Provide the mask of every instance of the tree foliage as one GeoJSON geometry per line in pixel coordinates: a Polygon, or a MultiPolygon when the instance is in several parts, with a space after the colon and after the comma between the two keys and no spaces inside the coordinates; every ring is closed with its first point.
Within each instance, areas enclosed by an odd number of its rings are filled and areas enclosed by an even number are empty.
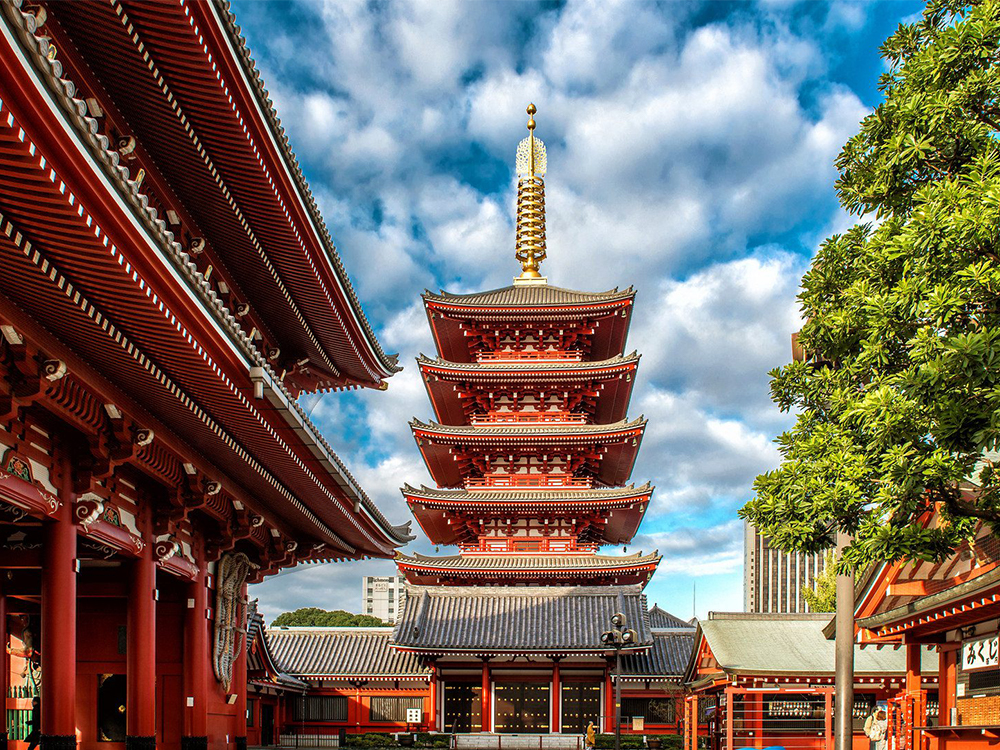
{"type": "Polygon", "coordinates": [[[784,410],[798,413],[794,428],[778,437],[781,467],[756,478],[755,496],[740,512],[781,549],[816,552],[831,546],[838,530],[854,535],[841,564],[855,568],[877,561],[941,559],[952,553],[982,520],[1000,532],[1000,477],[996,465],[1000,423],[1000,2],[930,1],[919,21],[901,25],[880,49],[889,70],[879,79],[885,101],[862,122],[837,159],[839,197],[844,208],[867,220],[825,241],[803,279],[800,299],[805,321],[799,340],[812,357],[772,371],[771,397],[784,410]],[[931,529],[914,521],[933,506],[942,510],[942,523],[931,529]],[[960,482],[980,485],[974,499],[960,491],[960,482]]]}
{"type": "Polygon", "coordinates": [[[343,610],[326,610],[314,607],[298,608],[294,611],[282,613],[272,622],[272,626],[325,627],[378,627],[387,625],[380,619],[369,615],[353,614],[343,610]]]}
{"type": "Polygon", "coordinates": [[[803,597],[811,612],[822,613],[836,611],[836,557],[834,551],[828,551],[825,556],[825,567],[823,571],[814,577],[811,587],[802,588],[803,597]]]}

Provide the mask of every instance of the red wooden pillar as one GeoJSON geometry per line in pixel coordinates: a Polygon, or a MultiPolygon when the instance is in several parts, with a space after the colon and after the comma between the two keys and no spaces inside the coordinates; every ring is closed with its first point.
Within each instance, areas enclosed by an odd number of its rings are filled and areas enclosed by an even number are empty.
{"type": "Polygon", "coordinates": [[[139,556],[131,564],[128,586],[126,671],[127,677],[126,750],[154,750],[156,741],[156,678],[155,637],[156,597],[155,578],[156,570],[150,537],[146,536],[146,543],[139,556]]]}
{"type": "Polygon", "coordinates": [[[833,748],[833,691],[829,689],[824,691],[824,729],[825,747],[829,748],[833,748]]]}
{"type": "Polygon", "coordinates": [[[551,697],[551,733],[561,733],[561,681],[560,676],[559,657],[553,658],[553,671],[551,697]]]}
{"type": "Polygon", "coordinates": [[[430,703],[429,722],[431,731],[438,731],[438,705],[439,701],[438,692],[439,675],[436,662],[431,660],[430,665],[430,703]]]}
{"type": "Polygon", "coordinates": [[[690,698],[688,732],[689,730],[689,744],[688,746],[690,750],[697,750],[698,744],[698,735],[699,727],[698,723],[699,719],[699,694],[695,694],[690,698]]]}
{"type": "Polygon", "coordinates": [[[614,687],[612,679],[612,671],[610,661],[605,668],[605,711],[604,732],[614,732],[614,687]]]}
{"type": "Polygon", "coordinates": [[[726,699],[726,712],[725,716],[726,726],[726,750],[734,750],[734,724],[735,702],[735,693],[734,688],[730,686],[725,689],[726,699]]]}
{"type": "Polygon", "coordinates": [[[245,750],[247,743],[247,646],[246,634],[248,625],[246,617],[247,587],[245,582],[241,587],[240,594],[241,610],[244,614],[236,638],[237,651],[235,657],[231,689],[236,696],[236,717],[235,740],[236,750],[245,750]]]}
{"type": "Polygon", "coordinates": [[[956,671],[958,648],[958,644],[946,644],[939,647],[939,723],[943,726],[949,726],[953,724],[951,717],[952,709],[956,707],[956,671]]]}
{"type": "Polygon", "coordinates": [[[6,597],[0,588],[0,717],[3,721],[0,725],[0,750],[6,750],[8,741],[6,717],[6,701],[9,689],[10,670],[9,665],[9,656],[7,652],[8,642],[7,619],[7,602],[6,597]]]}
{"type": "Polygon", "coordinates": [[[909,734],[909,747],[915,750],[920,749],[922,732],[916,728],[923,725],[923,695],[921,687],[922,676],[921,671],[921,644],[906,644],[905,649],[906,677],[904,707],[904,722],[908,724],[909,734]]]}
{"type": "Polygon", "coordinates": [[[489,662],[489,657],[483,657],[481,696],[481,726],[483,732],[492,732],[491,707],[491,692],[489,662]]]}
{"type": "MultiPolygon", "coordinates": [[[[761,748],[765,747],[764,740],[764,698],[763,694],[759,692],[745,694],[744,700],[750,712],[751,725],[754,731],[754,747],[761,748]]],[[[832,747],[828,743],[827,747],[832,747]]]]}
{"type": "Polygon", "coordinates": [[[206,750],[208,726],[208,684],[210,665],[207,577],[206,566],[203,553],[199,549],[196,553],[198,573],[194,580],[187,585],[187,592],[184,625],[184,730],[181,742],[182,750],[206,750]]]}
{"type": "Polygon", "coordinates": [[[76,686],[77,544],[77,531],[72,515],[75,499],[70,468],[64,462],[61,498],[62,503],[53,522],[47,523],[43,526],[41,600],[41,666],[43,684],[41,694],[41,750],[76,750],[75,695],[76,686]]]}

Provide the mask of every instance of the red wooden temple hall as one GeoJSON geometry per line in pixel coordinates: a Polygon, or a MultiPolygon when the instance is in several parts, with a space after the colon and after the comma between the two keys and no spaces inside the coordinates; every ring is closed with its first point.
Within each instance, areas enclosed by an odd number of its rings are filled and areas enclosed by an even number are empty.
{"type": "MultiPolygon", "coordinates": [[[[890,730],[897,749],[929,748],[935,750],[995,748],[1000,741],[1000,554],[1000,538],[983,522],[972,540],[943,562],[905,562],[876,566],[858,583],[856,600],[857,638],[867,649],[893,645],[906,651],[906,676],[904,688],[889,704],[890,730]],[[934,649],[939,683],[937,691],[929,692],[923,683],[927,669],[917,655],[924,648],[934,649]]],[[[974,504],[978,488],[969,482],[962,489],[965,499],[974,504]]],[[[933,510],[921,521],[929,528],[943,521],[933,510]]]]}
{"type": "Polygon", "coordinates": [[[635,534],[653,492],[651,485],[627,485],[645,426],[645,419],[628,419],[626,413],[640,357],[624,353],[635,294],[633,288],[592,293],[550,286],[538,267],[546,255],[544,188],[546,151],[529,118],[528,135],[517,149],[518,192],[515,253],[523,271],[509,287],[473,294],[426,293],[423,297],[438,356],[418,359],[436,421],[412,421],[413,434],[437,488],[404,486],[403,494],[421,528],[435,544],[457,546],[458,554],[446,556],[397,555],[397,565],[408,581],[407,604],[393,634],[392,649],[418,655],[431,671],[431,726],[437,730],[529,733],[582,732],[590,721],[612,730],[612,665],[600,638],[614,612],[623,612],[639,637],[632,650],[646,654],[655,643],[642,590],[660,561],[657,553],[600,554],[601,546],[627,544],[635,534]]]}
{"type": "Polygon", "coordinates": [[[17,748],[40,709],[42,748],[238,748],[246,744],[246,584],[298,563],[390,556],[410,535],[389,524],[296,404],[299,393],[382,387],[398,367],[380,348],[361,309],[226,3],[168,0],[154,4],[127,0],[69,3],[7,1],[0,4],[0,473],[0,643],[4,644],[0,686],[17,748]]]}
{"type": "MultiPolygon", "coordinates": [[[[821,750],[833,747],[834,707],[834,642],[828,639],[823,627],[831,621],[831,614],[729,613],[710,612],[708,618],[699,622],[695,646],[686,672],[685,750],[708,746],[709,750],[782,747],[788,750],[821,750]]],[[[854,659],[853,749],[868,750],[870,744],[863,727],[876,706],[896,700],[905,688],[906,656],[899,647],[857,648],[854,659]]],[[[914,655],[923,662],[921,689],[936,702],[937,678],[934,654],[924,648],[914,655]]]]}

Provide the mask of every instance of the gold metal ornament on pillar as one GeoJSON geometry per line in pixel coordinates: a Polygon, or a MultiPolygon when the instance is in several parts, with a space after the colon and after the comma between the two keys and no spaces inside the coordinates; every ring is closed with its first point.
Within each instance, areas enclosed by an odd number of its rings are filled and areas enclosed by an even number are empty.
{"type": "Polygon", "coordinates": [[[527,125],[529,136],[520,142],[517,149],[515,168],[518,176],[518,187],[515,256],[522,266],[521,279],[542,279],[538,265],[546,258],[544,179],[546,168],[546,153],[544,143],[534,136],[535,123],[533,116],[537,111],[534,104],[529,104],[526,110],[529,118],[527,125]]]}

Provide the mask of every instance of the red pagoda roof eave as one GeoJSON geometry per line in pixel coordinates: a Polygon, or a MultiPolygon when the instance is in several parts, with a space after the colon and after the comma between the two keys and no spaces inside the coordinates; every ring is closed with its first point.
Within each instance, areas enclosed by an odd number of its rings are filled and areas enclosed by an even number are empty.
{"type": "MultiPolygon", "coordinates": [[[[284,150],[279,145],[258,100],[260,82],[258,76],[256,87],[248,80],[244,66],[238,63],[241,57],[230,36],[235,33],[233,15],[215,2],[209,3],[190,3],[194,16],[210,14],[215,23],[204,23],[203,27],[216,42],[216,47],[225,46],[232,55],[217,55],[214,59],[230,71],[230,81],[239,80],[244,84],[239,93],[246,107],[252,108],[259,116],[252,123],[261,141],[269,143],[271,163],[278,165],[283,189],[294,209],[299,222],[311,229],[312,251],[326,261],[315,266],[328,283],[339,291],[353,327],[354,341],[363,341],[368,345],[363,353],[377,385],[382,378],[390,376],[401,369],[387,361],[368,323],[360,309],[360,305],[343,270],[337,272],[339,264],[324,241],[324,232],[317,221],[316,213],[306,208],[306,199],[301,191],[302,185],[294,179],[286,159],[287,143],[284,150]]],[[[246,51],[246,43],[240,36],[241,48],[246,51]]]]}
{"type": "MultiPolygon", "coordinates": [[[[88,165],[74,173],[74,177],[93,187],[88,196],[105,196],[102,222],[113,227],[115,233],[134,237],[122,246],[145,247],[150,244],[154,252],[134,258],[143,267],[133,269],[130,263],[123,263],[120,255],[116,272],[132,273],[131,280],[141,286],[145,293],[139,297],[146,305],[150,299],[160,305],[160,311],[154,311],[153,320],[162,315],[163,302],[166,301],[194,326],[187,340],[198,348],[203,357],[208,354],[199,341],[216,341],[220,345],[213,347],[215,355],[228,352],[230,364],[225,369],[246,371],[247,363],[235,350],[232,339],[226,337],[216,322],[206,314],[203,302],[199,301],[165,260],[147,234],[133,234],[139,227],[129,209],[124,206],[114,190],[89,158],[87,149],[78,143],[77,149],[65,150],[66,135],[51,136],[51,117],[40,117],[33,121],[35,130],[40,130],[56,140],[43,148],[50,150],[54,149],[71,161],[83,155],[88,165]],[[162,278],[161,288],[165,298],[150,297],[149,287],[144,285],[143,276],[157,277],[162,278]],[[150,262],[149,255],[157,255],[157,261],[150,262]],[[182,290],[181,297],[177,296],[177,290],[182,290]],[[143,275],[136,276],[137,269],[143,275]]],[[[30,86],[21,90],[21,103],[38,95],[40,89],[30,86]]],[[[77,209],[72,212],[74,221],[78,221],[86,214],[80,213],[83,209],[70,193],[68,199],[77,209]]],[[[15,72],[8,76],[8,86],[23,83],[23,77],[15,72]]],[[[70,143],[75,141],[75,132],[70,128],[66,128],[70,143]]],[[[105,246],[95,253],[97,258],[108,252],[105,246]]],[[[98,242],[101,233],[88,235],[98,242]]],[[[14,59],[10,56],[4,56],[4,63],[9,63],[14,59]]],[[[58,117],[54,120],[66,127],[64,120],[58,117]]],[[[212,377],[217,378],[220,371],[216,370],[212,377]]],[[[63,201],[67,200],[68,195],[62,195],[63,201]]],[[[57,189],[59,184],[53,184],[53,189],[57,189]]],[[[382,548],[383,554],[389,550],[382,548]]]]}
{"type": "MultiPolygon", "coordinates": [[[[226,151],[235,157],[241,141],[247,143],[247,148],[238,156],[251,166],[241,173],[246,178],[256,182],[259,194],[266,196],[274,192],[275,200],[262,207],[261,211],[271,211],[272,217],[287,217],[286,233],[293,232],[303,235],[298,238],[309,261],[309,266],[316,274],[317,283],[310,286],[306,284],[306,292],[301,292],[302,284],[296,294],[297,299],[308,305],[308,296],[319,291],[322,283],[320,271],[325,263],[315,259],[315,252],[305,250],[310,241],[302,237],[311,236],[312,228],[296,224],[291,216],[302,207],[295,204],[299,199],[286,193],[283,198],[277,186],[281,181],[280,169],[288,167],[284,162],[281,168],[274,168],[275,177],[272,183],[265,182],[267,165],[274,166],[273,162],[268,161],[269,149],[263,141],[258,153],[253,153],[248,142],[259,114],[247,109],[237,112],[237,104],[241,99],[237,91],[245,86],[234,77],[233,91],[223,96],[223,88],[227,82],[219,75],[222,63],[230,63],[233,55],[231,48],[218,47],[214,56],[208,49],[207,35],[195,39],[193,17],[199,13],[206,12],[201,3],[187,3],[182,0],[173,4],[165,3],[138,5],[128,11],[136,14],[174,20],[172,24],[165,24],[171,29],[183,28],[184,33],[171,36],[171,49],[186,49],[180,70],[168,70],[169,64],[158,66],[175,84],[186,75],[206,77],[218,84],[205,90],[206,95],[193,102],[185,102],[196,109],[200,106],[210,109],[214,107],[231,116],[242,118],[247,129],[236,138],[232,138],[228,144],[234,148],[226,151]]],[[[326,293],[326,300],[320,307],[330,319],[339,321],[345,342],[344,346],[336,342],[326,341],[317,349],[333,357],[335,352],[339,365],[336,369],[350,383],[360,385],[376,385],[382,378],[372,375],[372,369],[364,359],[364,349],[371,349],[376,360],[385,364],[384,369],[390,374],[395,371],[395,365],[384,356],[373,337],[349,285],[344,286],[338,274],[334,273],[338,287],[346,296],[341,295],[343,304],[333,304],[331,295],[326,293]],[[356,364],[354,373],[345,371],[348,360],[356,364]],[[352,331],[352,321],[363,329],[352,331]],[[342,319],[342,310],[351,320],[342,319]]],[[[127,44],[117,37],[101,42],[110,46],[110,53],[119,54],[124,61],[131,62],[134,56],[141,64],[139,69],[146,73],[155,64],[168,61],[154,59],[156,54],[165,54],[153,44],[143,45],[136,35],[141,31],[139,25],[129,25],[127,44]],[[146,57],[140,59],[140,53],[146,57]]],[[[121,16],[127,16],[120,0],[114,0],[113,6],[94,6],[90,13],[110,14],[121,27],[121,16]]],[[[191,151],[179,155],[186,157],[194,164],[204,166],[208,157],[200,153],[191,145],[191,151]]],[[[183,140],[185,144],[196,144],[197,136],[190,130],[190,121],[183,140]]],[[[174,98],[172,114],[180,118],[184,110],[174,98]]],[[[157,94],[162,87],[165,95],[169,95],[162,75],[158,83],[154,82],[157,94]]],[[[199,26],[199,31],[210,30],[216,23],[210,20],[199,26]]],[[[326,365],[316,359],[316,370],[326,372],[326,365]]],[[[176,129],[180,124],[172,119],[168,125],[176,129]]],[[[222,195],[223,201],[233,201],[233,196],[222,195]]],[[[312,315],[311,322],[316,325],[316,316],[312,315]]],[[[74,6],[66,4],[67,9],[74,6]]],[[[100,51],[93,54],[104,54],[100,51]]]]}

